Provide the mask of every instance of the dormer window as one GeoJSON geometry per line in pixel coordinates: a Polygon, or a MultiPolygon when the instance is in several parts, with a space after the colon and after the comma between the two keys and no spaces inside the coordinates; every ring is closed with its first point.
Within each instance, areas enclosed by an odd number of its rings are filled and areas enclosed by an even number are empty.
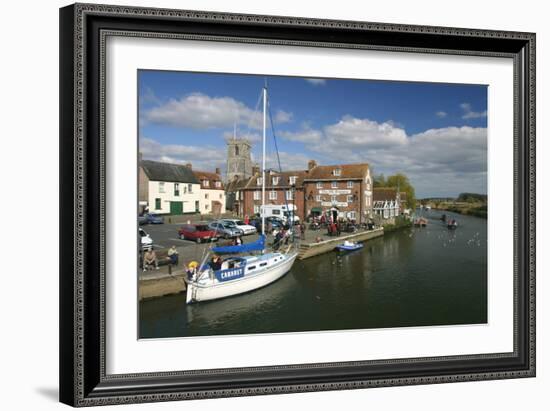
{"type": "Polygon", "coordinates": [[[263,180],[260,176],[260,178],[257,178],[257,185],[259,185],[259,186],[263,184],[263,180]]]}
{"type": "Polygon", "coordinates": [[[272,177],[272,184],[274,185],[278,185],[279,181],[279,177],[272,177]]]}
{"type": "Polygon", "coordinates": [[[209,187],[209,180],[203,180],[203,184],[205,187],[209,187]]]}
{"type": "Polygon", "coordinates": [[[220,181],[216,181],[215,183],[215,187],[218,188],[222,187],[221,186],[221,182],[220,181]]]}
{"type": "Polygon", "coordinates": [[[296,181],[297,177],[295,176],[291,176],[290,175],[289,180],[290,185],[295,185],[296,183],[296,181]]]}
{"type": "Polygon", "coordinates": [[[337,168],[333,170],[333,175],[336,176],[340,176],[341,174],[341,169],[339,168],[337,168]]]}

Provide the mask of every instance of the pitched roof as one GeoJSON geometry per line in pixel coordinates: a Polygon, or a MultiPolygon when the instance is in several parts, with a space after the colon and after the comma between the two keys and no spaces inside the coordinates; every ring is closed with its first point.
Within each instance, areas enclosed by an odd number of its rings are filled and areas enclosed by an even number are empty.
{"type": "MultiPolygon", "coordinates": [[[[197,170],[192,170],[196,178],[201,181],[203,180],[207,180],[213,182],[219,181],[221,182],[222,180],[220,175],[212,172],[201,171],[197,170]]],[[[222,183],[222,188],[218,187],[219,189],[223,189],[223,185],[222,183]]]]}
{"type": "Polygon", "coordinates": [[[184,165],[158,162],[149,160],[142,160],[140,164],[150,181],[172,182],[187,183],[199,184],[199,182],[190,168],[184,165]]]}
{"type": "Polygon", "coordinates": [[[235,179],[226,183],[225,185],[226,191],[231,192],[232,192],[245,188],[251,182],[252,178],[253,177],[248,177],[250,178],[240,179],[235,179]]]}
{"type": "Polygon", "coordinates": [[[395,200],[396,198],[397,190],[396,188],[388,187],[378,187],[373,189],[373,201],[388,201],[395,200]]]}
{"type": "Polygon", "coordinates": [[[367,173],[369,169],[369,163],[358,163],[356,164],[321,165],[317,165],[307,171],[306,181],[311,180],[335,180],[358,179],[362,179],[367,173]],[[334,171],[340,169],[340,175],[335,175],[334,171]]]}

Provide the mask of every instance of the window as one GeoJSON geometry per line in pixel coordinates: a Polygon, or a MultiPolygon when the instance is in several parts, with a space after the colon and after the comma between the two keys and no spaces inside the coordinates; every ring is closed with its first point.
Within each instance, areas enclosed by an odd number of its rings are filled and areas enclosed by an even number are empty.
{"type": "Polygon", "coordinates": [[[347,183],[347,187],[349,188],[353,188],[353,181],[348,181],[347,183]]]}
{"type": "Polygon", "coordinates": [[[291,176],[290,175],[289,180],[290,185],[292,185],[296,184],[296,182],[297,176],[291,176]]]}
{"type": "Polygon", "coordinates": [[[272,177],[272,184],[274,185],[278,185],[279,181],[279,177],[272,177]]]}
{"type": "Polygon", "coordinates": [[[272,212],[273,215],[279,215],[281,214],[281,210],[277,209],[273,209],[272,212]]]}
{"type": "Polygon", "coordinates": [[[235,146],[235,155],[238,156],[239,156],[239,147],[237,146],[235,146]]]}
{"type": "Polygon", "coordinates": [[[179,183],[174,183],[174,196],[179,196],[180,194],[179,187],[179,183]]]}
{"type": "Polygon", "coordinates": [[[294,200],[294,191],[292,190],[287,190],[286,193],[286,200],[294,200]]]}
{"type": "Polygon", "coordinates": [[[333,170],[333,175],[336,176],[340,176],[341,174],[341,169],[339,168],[333,170]]]}
{"type": "Polygon", "coordinates": [[[209,187],[209,180],[203,180],[203,184],[205,187],[209,187]]]}
{"type": "Polygon", "coordinates": [[[209,205],[207,204],[205,204],[205,210],[208,210],[209,209],[209,205]]]}
{"type": "Polygon", "coordinates": [[[347,195],[347,201],[348,203],[352,203],[354,200],[353,195],[347,195]]]}
{"type": "Polygon", "coordinates": [[[316,195],[315,197],[315,201],[319,202],[323,201],[321,199],[321,195],[316,195]]]}
{"type": "Polygon", "coordinates": [[[254,200],[261,200],[261,191],[254,191],[254,200]]]}
{"type": "Polygon", "coordinates": [[[220,192],[219,197],[219,199],[222,199],[223,196],[220,192]]]}
{"type": "Polygon", "coordinates": [[[273,190],[269,192],[269,199],[272,200],[277,200],[277,192],[273,190]]]}
{"type": "Polygon", "coordinates": [[[254,212],[255,214],[259,214],[260,210],[260,206],[258,205],[254,205],[254,212]]]}
{"type": "Polygon", "coordinates": [[[163,182],[159,182],[159,193],[165,193],[165,183],[163,182]]]}
{"type": "Polygon", "coordinates": [[[365,201],[366,206],[370,206],[371,205],[370,202],[370,197],[368,196],[366,196],[365,201]]]}
{"type": "Polygon", "coordinates": [[[222,187],[221,186],[221,182],[220,181],[216,181],[215,183],[215,187],[218,188],[222,187]]]}
{"type": "Polygon", "coordinates": [[[323,188],[323,186],[322,182],[317,182],[316,184],[316,188],[319,189],[323,188]]]}
{"type": "Polygon", "coordinates": [[[355,211],[351,211],[350,213],[349,211],[349,218],[353,220],[357,219],[356,218],[356,215],[355,211]]]}
{"type": "Polygon", "coordinates": [[[257,185],[261,185],[263,184],[263,180],[260,176],[260,178],[257,178],[257,185]]]}
{"type": "Polygon", "coordinates": [[[188,184],[188,190],[187,188],[188,193],[192,193],[192,184],[188,184]]]}
{"type": "Polygon", "coordinates": [[[331,198],[331,202],[337,202],[337,197],[336,195],[332,195],[331,198]]]}
{"type": "Polygon", "coordinates": [[[336,181],[332,181],[331,186],[333,188],[337,188],[338,186],[338,182],[336,181]]]}
{"type": "Polygon", "coordinates": [[[161,208],[161,199],[159,198],[155,198],[155,210],[160,210],[161,208]]]}
{"type": "Polygon", "coordinates": [[[208,200],[209,198],[209,194],[207,193],[205,193],[205,199],[208,200]]]}

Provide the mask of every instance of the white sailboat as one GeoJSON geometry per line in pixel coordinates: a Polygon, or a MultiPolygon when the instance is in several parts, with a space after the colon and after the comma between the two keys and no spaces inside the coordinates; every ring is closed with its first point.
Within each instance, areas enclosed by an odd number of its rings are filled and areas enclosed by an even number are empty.
{"type": "MultiPolygon", "coordinates": [[[[187,283],[186,303],[190,303],[218,299],[243,293],[263,287],[279,279],[289,272],[297,256],[295,248],[290,245],[283,251],[270,252],[266,250],[265,223],[265,213],[262,213],[262,221],[260,238],[252,243],[230,246],[213,247],[203,260],[195,273],[187,283]],[[220,263],[207,263],[212,254],[219,255],[230,255],[220,263]]],[[[265,205],[266,135],[267,88],[263,87],[263,148],[262,167],[262,205],[265,205]]]]}

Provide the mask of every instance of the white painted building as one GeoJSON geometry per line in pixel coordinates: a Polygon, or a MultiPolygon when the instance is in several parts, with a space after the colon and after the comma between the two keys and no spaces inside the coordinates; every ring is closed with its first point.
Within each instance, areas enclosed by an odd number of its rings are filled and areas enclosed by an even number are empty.
{"type": "Polygon", "coordinates": [[[201,186],[198,180],[193,173],[190,167],[183,165],[164,163],[147,160],[142,160],[140,165],[139,186],[139,197],[140,205],[147,208],[151,213],[176,215],[200,212],[201,196],[201,186]]]}

